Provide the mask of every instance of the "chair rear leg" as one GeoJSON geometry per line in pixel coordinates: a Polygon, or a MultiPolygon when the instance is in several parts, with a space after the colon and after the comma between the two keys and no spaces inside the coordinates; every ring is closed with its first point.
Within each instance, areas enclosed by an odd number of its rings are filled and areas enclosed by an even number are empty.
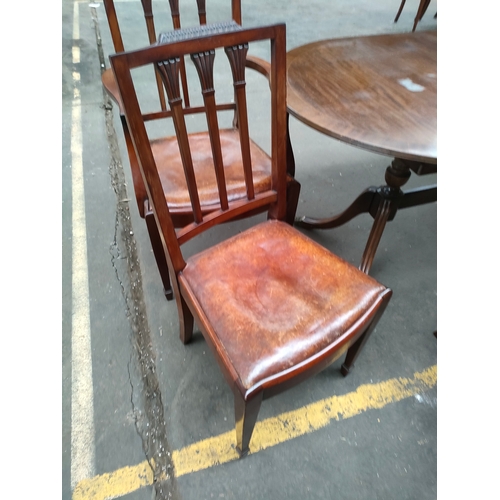
{"type": "Polygon", "coordinates": [[[295,218],[298,205],[301,186],[299,182],[294,179],[289,178],[287,185],[287,196],[286,203],[287,201],[286,214],[286,222],[292,226],[294,225],[295,218]]]}
{"type": "Polygon", "coordinates": [[[180,338],[183,344],[188,344],[191,340],[193,332],[194,324],[194,319],[193,315],[186,302],[182,296],[180,292],[176,296],[176,300],[179,318],[180,338]]]}
{"type": "Polygon", "coordinates": [[[289,129],[289,120],[290,116],[287,112],[286,119],[286,152],[287,174],[288,174],[287,181],[287,190],[286,201],[287,205],[285,218],[286,222],[292,226],[294,224],[301,186],[294,178],[295,174],[295,160],[290,136],[289,129]]]}
{"type": "Polygon", "coordinates": [[[347,376],[350,371],[350,369],[354,367],[354,363],[368,339],[373,331],[386,308],[392,295],[392,290],[388,289],[382,303],[368,328],[348,350],[345,360],[341,367],[341,372],[343,376],[347,376]]]}
{"type": "Polygon", "coordinates": [[[263,392],[262,391],[246,402],[243,397],[236,388],[234,391],[235,411],[236,433],[237,446],[236,449],[240,457],[243,458],[248,454],[250,441],[255,425],[260,408],[263,396],[263,392]]]}
{"type": "Polygon", "coordinates": [[[163,285],[165,297],[169,300],[173,300],[173,293],[170,280],[168,266],[156,223],[153,212],[149,210],[145,215],[145,219],[151,243],[153,251],[163,285]]]}
{"type": "Polygon", "coordinates": [[[399,9],[396,16],[394,20],[394,24],[395,23],[397,22],[404,7],[405,3],[406,0],[402,0],[401,4],[400,5],[399,9]]]}
{"type": "Polygon", "coordinates": [[[418,9],[416,16],[414,20],[414,24],[412,30],[413,33],[415,31],[418,24],[422,19],[429,5],[430,1],[431,0],[420,0],[419,6],[418,9]]]}
{"type": "Polygon", "coordinates": [[[286,152],[287,174],[292,177],[295,177],[295,159],[292,145],[290,136],[289,123],[290,114],[287,111],[286,118],[286,152]]]}

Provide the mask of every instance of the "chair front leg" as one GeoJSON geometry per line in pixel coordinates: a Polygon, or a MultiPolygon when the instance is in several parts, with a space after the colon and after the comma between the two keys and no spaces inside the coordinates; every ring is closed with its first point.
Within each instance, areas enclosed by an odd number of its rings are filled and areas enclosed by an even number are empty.
{"type": "Polygon", "coordinates": [[[237,445],[236,449],[240,457],[243,458],[248,454],[250,441],[255,425],[263,397],[263,393],[262,391],[258,393],[246,402],[244,398],[236,388],[234,392],[235,409],[236,437],[237,445]]]}
{"type": "Polygon", "coordinates": [[[392,295],[392,291],[387,289],[383,302],[372,321],[366,330],[348,350],[345,360],[341,367],[341,372],[343,376],[347,376],[351,368],[353,368],[355,360],[356,360],[369,337],[373,331],[386,308],[392,295]]]}

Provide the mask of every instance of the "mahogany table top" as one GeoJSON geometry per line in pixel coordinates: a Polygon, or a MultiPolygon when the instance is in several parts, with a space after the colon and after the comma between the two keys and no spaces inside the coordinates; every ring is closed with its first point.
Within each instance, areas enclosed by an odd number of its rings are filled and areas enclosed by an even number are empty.
{"type": "Polygon", "coordinates": [[[315,129],[344,142],[378,153],[399,158],[437,164],[437,31],[424,31],[410,33],[356,37],[318,41],[293,49],[287,53],[287,104],[289,113],[315,129]]]}

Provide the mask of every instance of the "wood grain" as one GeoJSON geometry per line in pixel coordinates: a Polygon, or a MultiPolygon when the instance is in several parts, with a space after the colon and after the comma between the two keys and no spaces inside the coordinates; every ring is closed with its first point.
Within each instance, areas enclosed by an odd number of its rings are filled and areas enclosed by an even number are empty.
{"type": "Polygon", "coordinates": [[[437,164],[437,33],[433,31],[411,33],[390,34],[318,41],[292,50],[287,54],[287,104],[289,113],[315,129],[344,142],[375,152],[404,159],[437,164]],[[416,85],[419,91],[411,90],[416,85]]]}

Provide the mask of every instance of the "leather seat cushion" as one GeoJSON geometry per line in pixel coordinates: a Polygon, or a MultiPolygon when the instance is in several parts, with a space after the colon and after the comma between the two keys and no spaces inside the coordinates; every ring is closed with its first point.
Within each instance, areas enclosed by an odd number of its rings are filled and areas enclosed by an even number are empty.
{"type": "Polygon", "coordinates": [[[237,374],[243,387],[247,389],[308,359],[337,341],[378,302],[385,287],[287,224],[279,221],[267,221],[190,258],[179,278],[182,285],[191,291],[213,328],[213,341],[217,351],[222,352],[237,374]]]}
{"type": "MultiPolygon", "coordinates": [[[[175,211],[192,210],[177,140],[176,137],[151,140],[152,149],[169,208],[175,211]]],[[[205,213],[219,207],[219,198],[209,134],[205,132],[189,134],[189,141],[197,185],[201,204],[205,213]]],[[[226,185],[229,201],[237,200],[246,196],[239,132],[234,129],[222,129],[220,133],[221,144],[226,185]]],[[[271,189],[271,158],[251,140],[250,146],[255,194],[271,189]]]]}

